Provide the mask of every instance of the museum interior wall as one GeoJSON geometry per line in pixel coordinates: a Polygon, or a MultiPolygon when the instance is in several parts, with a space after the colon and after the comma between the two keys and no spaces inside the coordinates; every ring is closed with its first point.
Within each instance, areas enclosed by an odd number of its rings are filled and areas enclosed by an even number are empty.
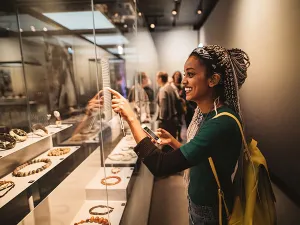
{"type": "Polygon", "coordinates": [[[159,65],[159,70],[166,71],[171,77],[176,70],[183,72],[184,64],[192,50],[198,46],[198,32],[191,27],[185,26],[187,27],[176,27],[171,30],[167,31],[158,31],[151,33],[158,53],[159,65]]]}

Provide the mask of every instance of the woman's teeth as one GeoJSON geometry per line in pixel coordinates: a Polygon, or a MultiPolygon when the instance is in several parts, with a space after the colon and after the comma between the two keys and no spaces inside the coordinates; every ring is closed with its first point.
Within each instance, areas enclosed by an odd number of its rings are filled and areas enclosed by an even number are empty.
{"type": "Polygon", "coordinates": [[[185,88],[185,92],[187,93],[191,91],[193,89],[191,88],[185,88]]]}

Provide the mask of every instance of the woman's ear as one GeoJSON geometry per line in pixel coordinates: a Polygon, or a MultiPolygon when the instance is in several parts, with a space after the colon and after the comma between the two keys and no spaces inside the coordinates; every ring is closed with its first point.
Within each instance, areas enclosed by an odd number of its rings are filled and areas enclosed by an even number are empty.
{"type": "Polygon", "coordinates": [[[216,73],[212,75],[210,79],[209,77],[209,87],[213,87],[219,84],[220,80],[221,80],[221,76],[218,74],[216,73]]]}

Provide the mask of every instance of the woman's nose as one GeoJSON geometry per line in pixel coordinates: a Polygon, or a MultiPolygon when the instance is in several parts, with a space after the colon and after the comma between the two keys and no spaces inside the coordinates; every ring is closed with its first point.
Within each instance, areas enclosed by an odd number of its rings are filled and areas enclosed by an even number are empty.
{"type": "Polygon", "coordinates": [[[187,82],[186,76],[184,76],[181,83],[184,84],[188,83],[187,82]]]}

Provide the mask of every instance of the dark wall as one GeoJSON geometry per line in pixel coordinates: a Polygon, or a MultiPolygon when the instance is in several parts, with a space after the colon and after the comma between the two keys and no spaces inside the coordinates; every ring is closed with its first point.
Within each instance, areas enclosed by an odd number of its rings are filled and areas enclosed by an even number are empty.
{"type": "Polygon", "coordinates": [[[259,146],[267,159],[270,170],[281,181],[300,196],[300,190],[297,185],[300,180],[300,86],[300,25],[300,0],[290,0],[286,1],[274,0],[255,1],[251,0],[221,0],[218,4],[200,31],[200,40],[206,44],[219,44],[229,48],[234,47],[241,48],[249,54],[251,63],[246,82],[241,90],[241,98],[247,132],[251,136],[258,140],[259,146]]]}

